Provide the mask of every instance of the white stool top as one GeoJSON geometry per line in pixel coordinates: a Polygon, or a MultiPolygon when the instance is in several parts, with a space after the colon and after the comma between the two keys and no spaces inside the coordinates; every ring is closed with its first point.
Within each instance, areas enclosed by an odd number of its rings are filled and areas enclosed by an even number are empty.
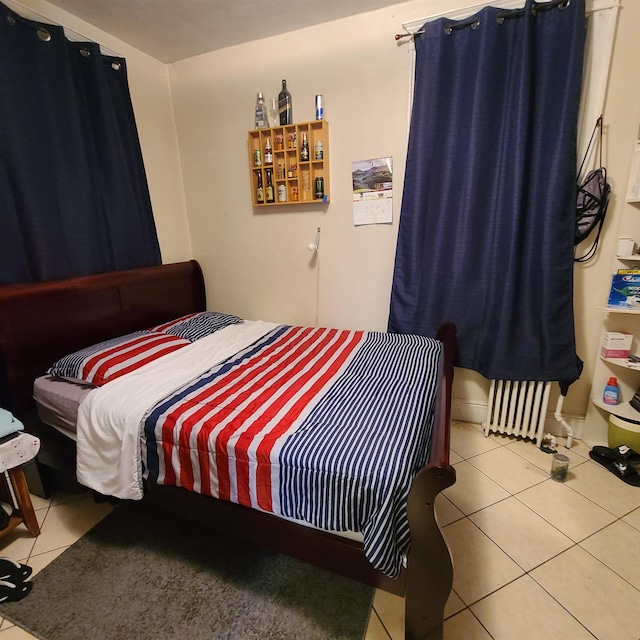
{"type": "Polygon", "coordinates": [[[35,436],[23,432],[15,437],[1,444],[0,445],[0,473],[21,465],[35,458],[40,448],[40,440],[35,436]]]}

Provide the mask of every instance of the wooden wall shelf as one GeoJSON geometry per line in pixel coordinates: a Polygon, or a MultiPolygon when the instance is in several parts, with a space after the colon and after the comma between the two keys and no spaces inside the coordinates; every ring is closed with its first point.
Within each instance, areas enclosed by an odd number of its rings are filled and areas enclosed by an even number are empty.
{"type": "Polygon", "coordinates": [[[328,203],[330,192],[329,167],[329,127],[325,119],[307,122],[249,131],[248,136],[248,146],[253,206],[258,207],[328,203]],[[306,137],[308,145],[308,160],[302,155],[303,141],[306,137]],[[267,193],[269,181],[271,182],[273,202],[268,201],[267,193]],[[260,178],[264,194],[262,203],[258,198],[260,178]],[[322,191],[316,192],[316,181],[319,177],[322,182],[322,191]],[[269,145],[271,149],[271,155],[266,151],[269,145]]]}

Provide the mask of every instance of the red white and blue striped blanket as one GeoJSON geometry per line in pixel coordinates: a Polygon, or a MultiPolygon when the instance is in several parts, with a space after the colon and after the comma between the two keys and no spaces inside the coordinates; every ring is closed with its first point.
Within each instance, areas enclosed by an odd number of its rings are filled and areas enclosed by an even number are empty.
{"type": "Polygon", "coordinates": [[[363,533],[365,552],[373,566],[392,577],[398,576],[409,540],[406,501],[413,477],[426,462],[432,426],[441,350],[440,342],[424,337],[384,333],[280,326],[180,387],[152,407],[144,416],[142,456],[146,477],[160,484],[169,484],[305,522],[322,529],[363,533]]]}

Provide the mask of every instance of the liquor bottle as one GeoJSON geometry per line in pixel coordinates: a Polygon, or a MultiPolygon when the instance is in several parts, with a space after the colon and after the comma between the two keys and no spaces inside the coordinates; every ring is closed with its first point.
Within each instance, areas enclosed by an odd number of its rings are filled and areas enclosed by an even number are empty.
{"type": "Polygon", "coordinates": [[[262,175],[262,171],[257,171],[257,183],[256,196],[256,200],[258,204],[264,204],[264,193],[262,175]]]}
{"type": "Polygon", "coordinates": [[[266,203],[275,203],[274,193],[274,189],[272,180],[272,176],[271,169],[266,169],[267,176],[266,185],[266,203]]]}
{"type": "Polygon", "coordinates": [[[302,139],[302,143],[300,151],[300,160],[303,162],[309,162],[309,146],[306,132],[301,133],[303,137],[302,139]]]}
{"type": "Polygon", "coordinates": [[[255,110],[255,129],[261,129],[267,127],[266,114],[266,108],[264,102],[264,98],[262,93],[258,93],[257,96],[255,110]]]}
{"type": "Polygon", "coordinates": [[[271,164],[273,163],[273,159],[271,142],[270,138],[267,138],[265,144],[265,151],[264,158],[265,164],[271,164]]]}
{"type": "Polygon", "coordinates": [[[289,125],[293,123],[292,112],[292,98],[290,93],[287,89],[286,80],[282,79],[282,89],[278,96],[278,104],[280,125],[289,125]]]}

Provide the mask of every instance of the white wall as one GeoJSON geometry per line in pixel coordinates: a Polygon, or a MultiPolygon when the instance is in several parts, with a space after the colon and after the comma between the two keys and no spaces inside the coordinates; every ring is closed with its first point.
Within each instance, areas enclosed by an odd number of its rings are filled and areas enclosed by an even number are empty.
{"type": "Polygon", "coordinates": [[[142,149],[163,262],[167,263],[190,259],[192,255],[179,159],[168,72],[167,66],[85,22],[43,0],[20,0],[20,4],[43,17],[29,16],[18,6],[6,3],[16,12],[30,18],[61,25],[91,40],[99,43],[126,58],[130,90],[142,149]]]}

